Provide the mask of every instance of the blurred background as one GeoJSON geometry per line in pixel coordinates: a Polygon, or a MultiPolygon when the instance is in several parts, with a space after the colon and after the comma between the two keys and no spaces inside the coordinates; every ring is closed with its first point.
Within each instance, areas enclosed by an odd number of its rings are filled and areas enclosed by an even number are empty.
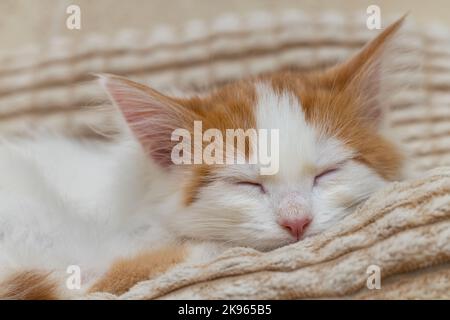
{"type": "Polygon", "coordinates": [[[394,55],[402,67],[394,79],[402,86],[385,106],[387,126],[411,156],[413,171],[420,172],[450,163],[450,0],[369,0],[140,0],[0,0],[0,136],[34,134],[35,130],[52,130],[82,137],[104,138],[106,133],[115,133],[121,129],[117,125],[117,113],[97,112],[108,104],[108,100],[91,73],[110,73],[125,76],[165,92],[189,94],[197,94],[236,79],[278,70],[294,69],[305,72],[331,65],[348,57],[380,31],[367,27],[368,7],[374,5],[380,7],[381,28],[408,12],[407,25],[403,26],[404,36],[397,38],[396,45],[403,50],[394,55]],[[81,10],[81,30],[70,30],[66,23],[71,14],[66,11],[72,4],[81,10]]]}
{"type": "Polygon", "coordinates": [[[149,29],[160,24],[169,24],[175,26],[181,26],[188,21],[194,19],[211,19],[225,13],[245,14],[257,10],[263,10],[274,12],[294,8],[313,13],[321,11],[361,12],[361,15],[366,15],[366,8],[373,4],[380,6],[382,15],[401,14],[410,11],[412,19],[420,23],[440,23],[450,26],[450,0],[398,0],[394,1],[386,0],[381,1],[373,0],[369,1],[361,0],[338,0],[334,1],[322,0],[175,0],[98,0],[94,1],[86,0],[0,0],[0,51],[9,51],[19,47],[37,43],[43,44],[51,38],[57,36],[62,36],[76,39],[84,34],[93,32],[108,35],[116,33],[118,29],[129,28],[149,29]],[[82,13],[82,30],[68,30],[65,26],[66,14],[65,9],[72,4],[80,5],[82,13]]]}

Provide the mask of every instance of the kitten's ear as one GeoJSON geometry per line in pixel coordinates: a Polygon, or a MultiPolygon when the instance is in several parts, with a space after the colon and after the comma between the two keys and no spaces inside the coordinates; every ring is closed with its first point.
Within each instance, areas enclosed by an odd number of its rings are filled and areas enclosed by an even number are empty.
{"type": "Polygon", "coordinates": [[[121,111],[128,125],[143,147],[150,157],[154,159],[156,163],[166,168],[173,164],[171,158],[172,148],[174,144],[171,140],[171,136],[173,131],[178,128],[186,128],[192,121],[192,112],[181,105],[180,100],[174,99],[164,95],[153,89],[122,77],[111,75],[97,75],[101,84],[105,89],[112,101],[121,111]]]}
{"type": "Polygon", "coordinates": [[[358,52],[349,59],[325,72],[324,78],[330,87],[334,87],[338,85],[348,90],[357,100],[356,104],[359,108],[361,114],[369,123],[375,127],[379,127],[382,120],[385,106],[383,99],[390,95],[385,90],[395,90],[389,82],[400,69],[406,68],[398,63],[399,53],[401,48],[396,45],[398,32],[406,16],[404,16],[383,30],[376,38],[369,42],[358,52]]]}

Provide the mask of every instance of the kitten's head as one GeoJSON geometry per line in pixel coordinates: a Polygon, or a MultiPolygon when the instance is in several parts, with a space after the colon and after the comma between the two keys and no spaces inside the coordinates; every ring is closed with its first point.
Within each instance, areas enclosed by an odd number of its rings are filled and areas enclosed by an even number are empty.
{"type": "MultiPolygon", "coordinates": [[[[147,87],[119,77],[107,76],[101,79],[112,100],[121,110],[131,129],[149,156],[168,175],[177,175],[181,196],[179,202],[180,210],[168,216],[169,225],[178,236],[203,240],[217,240],[264,250],[281,246],[321,232],[337,223],[384,184],[397,178],[403,159],[394,145],[378,134],[383,114],[383,80],[386,74],[384,61],[389,58],[388,50],[393,36],[401,24],[401,20],[386,29],[349,60],[324,71],[304,74],[284,72],[237,82],[226,86],[206,96],[186,99],[171,98],[147,87]],[[275,150],[271,150],[272,162],[279,154],[279,162],[272,174],[261,174],[261,163],[249,164],[250,159],[257,159],[257,148],[247,139],[243,145],[231,144],[246,164],[212,164],[202,163],[175,165],[173,156],[180,153],[179,139],[189,140],[183,132],[194,133],[194,121],[201,121],[203,141],[191,136],[192,145],[202,146],[204,154],[221,155],[218,151],[212,152],[211,143],[221,134],[227,144],[227,129],[244,129],[236,135],[242,137],[246,129],[278,129],[279,139],[275,150]],[[179,135],[171,135],[179,128],[186,129],[179,135]],[[217,129],[213,135],[208,129],[217,129]]],[[[185,149],[180,155],[193,161],[194,151],[185,149]]]]}

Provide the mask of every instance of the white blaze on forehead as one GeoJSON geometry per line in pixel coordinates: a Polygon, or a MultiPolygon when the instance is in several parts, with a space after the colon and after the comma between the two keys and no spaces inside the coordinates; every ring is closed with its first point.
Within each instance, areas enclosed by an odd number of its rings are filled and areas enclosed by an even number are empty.
{"type": "Polygon", "coordinates": [[[306,122],[304,113],[299,100],[296,96],[287,91],[280,94],[275,92],[271,85],[264,83],[258,83],[256,86],[257,97],[256,116],[257,129],[279,129],[279,172],[277,176],[286,181],[292,180],[296,181],[301,177],[310,174],[314,168],[321,168],[341,162],[351,156],[351,152],[346,148],[342,142],[332,137],[326,137],[310,124],[306,122]]]}

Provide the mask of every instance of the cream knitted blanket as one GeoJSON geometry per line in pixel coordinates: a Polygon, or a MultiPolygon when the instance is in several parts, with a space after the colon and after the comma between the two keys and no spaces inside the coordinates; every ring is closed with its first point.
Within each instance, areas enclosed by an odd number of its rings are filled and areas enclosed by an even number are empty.
{"type": "MultiPolygon", "coordinates": [[[[398,80],[407,79],[410,85],[391,101],[386,123],[411,157],[411,169],[423,176],[415,180],[393,184],[372,197],[366,204],[340,225],[327,233],[269,253],[261,253],[248,249],[234,249],[207,265],[173,270],[155,279],[139,284],[120,298],[294,298],[315,297],[390,298],[450,298],[450,224],[449,217],[450,195],[450,168],[442,168],[423,174],[426,170],[450,164],[450,31],[438,28],[419,28],[410,23],[401,44],[415,54],[404,57],[406,63],[421,67],[404,72],[398,80]],[[382,290],[366,289],[367,268],[372,265],[380,269],[382,290]]],[[[113,39],[95,35],[87,36],[83,43],[74,43],[58,40],[45,47],[30,48],[0,56],[0,135],[23,134],[31,129],[48,128],[82,137],[101,138],[97,131],[115,130],[115,120],[109,113],[93,112],[91,107],[101,104],[105,97],[88,74],[94,72],[104,72],[128,76],[162,90],[180,90],[184,92],[200,92],[234,79],[270,71],[289,68],[308,70],[328,65],[346,57],[376,34],[365,27],[365,21],[351,15],[325,14],[311,17],[295,10],[278,15],[261,12],[244,17],[226,15],[211,22],[193,21],[180,30],[164,26],[151,32],[125,31],[113,39]]],[[[89,298],[118,298],[105,294],[95,294],[89,298]]]]}

